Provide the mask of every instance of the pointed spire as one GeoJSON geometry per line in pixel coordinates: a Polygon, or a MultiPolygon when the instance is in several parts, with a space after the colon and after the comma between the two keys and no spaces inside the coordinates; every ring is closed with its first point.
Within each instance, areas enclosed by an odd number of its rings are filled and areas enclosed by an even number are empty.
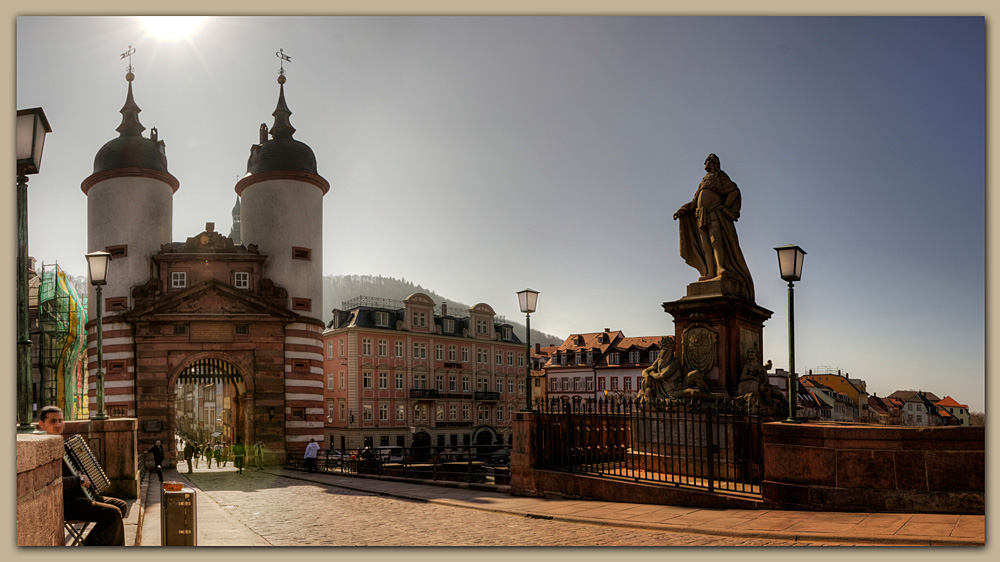
{"type": "Polygon", "coordinates": [[[141,111],[134,101],[132,89],[133,74],[130,72],[125,76],[128,83],[128,89],[127,98],[124,105],[120,111],[123,117],[121,123],[117,129],[121,136],[140,136],[145,127],[139,122],[138,115],[141,111]]]}
{"type": "Polygon", "coordinates": [[[276,109],[272,114],[275,118],[274,124],[271,128],[270,133],[274,139],[291,139],[295,129],[290,123],[289,118],[292,112],[289,110],[285,101],[283,86],[286,80],[284,76],[280,75],[278,79],[279,87],[279,97],[276,109]]]}

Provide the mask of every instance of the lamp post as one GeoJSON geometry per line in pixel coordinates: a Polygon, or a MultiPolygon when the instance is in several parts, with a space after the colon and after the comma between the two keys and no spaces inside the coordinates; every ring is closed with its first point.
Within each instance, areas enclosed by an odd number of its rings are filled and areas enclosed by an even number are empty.
{"type": "Polygon", "coordinates": [[[781,279],[788,281],[788,310],[789,332],[789,371],[788,376],[789,410],[788,417],[784,422],[791,423],[799,423],[796,418],[797,408],[797,393],[795,369],[794,324],[794,293],[793,283],[800,280],[805,251],[795,245],[788,245],[775,248],[778,256],[781,279]]]}
{"type": "Polygon", "coordinates": [[[521,312],[526,313],[526,387],[525,391],[526,397],[526,403],[525,410],[531,411],[531,355],[530,351],[531,347],[530,338],[530,313],[535,312],[537,303],[537,299],[539,292],[531,289],[525,289],[517,293],[521,312]]]}
{"type": "Polygon", "coordinates": [[[17,406],[17,432],[28,432],[33,431],[31,355],[31,345],[28,323],[28,242],[27,219],[27,176],[38,173],[40,165],[45,136],[51,129],[41,107],[16,111],[16,159],[17,237],[18,241],[17,260],[17,406]]]}
{"type": "Polygon", "coordinates": [[[102,323],[102,287],[106,282],[108,266],[111,259],[111,254],[103,251],[95,251],[85,256],[88,263],[88,271],[91,284],[95,286],[97,303],[96,308],[97,323],[96,327],[97,339],[97,363],[96,378],[97,406],[98,410],[93,419],[105,420],[109,418],[104,409],[104,380],[103,376],[102,323]]]}

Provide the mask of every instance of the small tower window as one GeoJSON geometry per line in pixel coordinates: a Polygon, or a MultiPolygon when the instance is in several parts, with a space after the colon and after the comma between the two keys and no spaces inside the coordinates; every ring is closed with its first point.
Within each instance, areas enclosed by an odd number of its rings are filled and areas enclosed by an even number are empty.
{"type": "Polygon", "coordinates": [[[235,335],[249,335],[250,332],[248,324],[235,324],[235,335]]]}
{"type": "Polygon", "coordinates": [[[105,251],[111,254],[112,259],[122,258],[127,256],[127,245],[117,245],[113,246],[106,246],[105,251]]]}
{"type": "Polygon", "coordinates": [[[292,247],[292,259],[307,260],[307,261],[311,260],[311,249],[307,248],[297,247],[292,247]]]}
{"type": "Polygon", "coordinates": [[[123,311],[127,309],[127,297],[115,297],[105,299],[105,312],[123,311]]]}
{"type": "Polygon", "coordinates": [[[248,272],[234,272],[234,286],[239,289],[249,289],[249,277],[250,277],[248,272]]]}
{"type": "Polygon", "coordinates": [[[186,272],[171,272],[171,288],[185,288],[187,284],[186,272]]]}
{"type": "Polygon", "coordinates": [[[301,298],[292,298],[292,309],[295,310],[307,311],[311,311],[311,299],[301,298]]]}

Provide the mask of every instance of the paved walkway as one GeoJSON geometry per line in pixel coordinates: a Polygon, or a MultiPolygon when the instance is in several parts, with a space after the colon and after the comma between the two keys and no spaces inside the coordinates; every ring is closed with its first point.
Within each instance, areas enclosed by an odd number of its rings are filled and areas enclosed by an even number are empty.
{"type": "MultiPolygon", "coordinates": [[[[615,527],[685,532],[711,535],[887,545],[981,546],[985,544],[985,517],[981,515],[955,515],[941,514],[816,512],[762,510],[706,509],[659,505],[514,497],[507,494],[470,489],[466,486],[441,486],[301,471],[274,467],[267,470],[270,474],[342,488],[460,508],[510,514],[535,518],[615,527]]],[[[198,495],[198,546],[262,546],[270,544],[227,513],[204,492],[198,495]]],[[[141,536],[141,546],[160,545],[159,489],[153,474],[154,484],[146,495],[146,509],[141,536]]],[[[164,479],[180,481],[197,489],[182,473],[167,468],[164,479]]],[[[231,471],[231,467],[210,470],[231,471]]]]}

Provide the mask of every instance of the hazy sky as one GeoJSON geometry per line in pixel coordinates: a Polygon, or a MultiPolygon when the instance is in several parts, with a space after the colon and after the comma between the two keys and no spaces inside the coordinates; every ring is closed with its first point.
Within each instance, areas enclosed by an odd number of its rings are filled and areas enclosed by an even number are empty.
{"type": "Polygon", "coordinates": [[[807,251],[802,281],[795,285],[797,370],[829,366],[866,380],[870,393],[919,388],[985,409],[985,19],[980,17],[815,17],[256,17],[208,19],[188,37],[177,39],[153,33],[136,17],[19,17],[17,21],[17,108],[43,107],[51,125],[41,171],[29,181],[29,254],[78,275],[86,274],[86,198],[80,188],[101,145],[115,137],[126,92],[124,51],[135,46],[133,88],[142,124],[165,141],[169,170],[181,183],[174,197],[173,240],[182,241],[211,223],[228,235],[237,178],[243,175],[260,123],[273,123],[280,49],[290,56],[285,91],[296,139],[309,144],[331,189],[324,199],[324,273],[377,274],[407,279],[468,305],[484,301],[509,319],[520,319],[515,292],[527,286],[542,292],[531,326],[556,335],[618,328],[631,337],[673,333],[672,319],[659,304],[681,298],[699,274],[680,259],[674,211],[692,198],[710,151],[743,192],[743,210],[736,229],[755,283],[757,304],[775,312],[764,328],[764,359],[788,368],[787,284],[779,278],[774,246],[796,243],[807,251]]]}

